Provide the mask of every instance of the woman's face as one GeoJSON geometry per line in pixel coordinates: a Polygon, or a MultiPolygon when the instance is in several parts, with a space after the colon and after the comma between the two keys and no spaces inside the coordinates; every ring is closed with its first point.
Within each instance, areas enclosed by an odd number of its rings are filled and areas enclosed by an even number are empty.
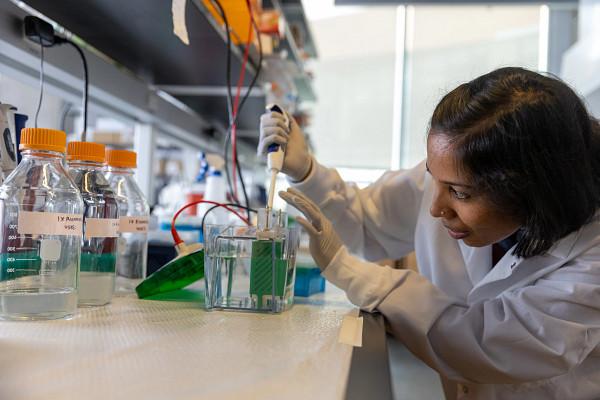
{"type": "Polygon", "coordinates": [[[442,134],[429,134],[427,142],[427,166],[435,184],[435,195],[430,208],[430,214],[436,218],[441,218],[441,222],[448,230],[449,235],[453,238],[458,240],[462,239],[467,246],[480,247],[495,243],[510,236],[519,229],[520,225],[517,219],[498,212],[484,196],[476,192],[470,185],[469,178],[461,175],[457,170],[454,164],[448,139],[442,134]]]}

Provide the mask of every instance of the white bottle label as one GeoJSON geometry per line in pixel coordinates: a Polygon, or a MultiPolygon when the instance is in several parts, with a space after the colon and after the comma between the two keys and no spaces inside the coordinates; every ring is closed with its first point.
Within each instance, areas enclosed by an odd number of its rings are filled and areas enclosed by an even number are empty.
{"type": "Polygon", "coordinates": [[[40,244],[40,258],[45,261],[56,261],[60,259],[61,251],[61,241],[57,239],[43,239],[40,244]]]}
{"type": "Polygon", "coordinates": [[[126,233],[147,233],[149,226],[149,217],[143,216],[121,216],[120,219],[119,228],[119,232],[126,233]]]}
{"type": "Polygon", "coordinates": [[[20,211],[18,217],[18,225],[17,232],[20,234],[36,234],[59,235],[82,235],[83,225],[83,216],[78,214],[20,211]]]}
{"type": "Polygon", "coordinates": [[[117,237],[119,230],[119,219],[97,218],[86,218],[85,223],[84,239],[96,237],[117,237]]]}

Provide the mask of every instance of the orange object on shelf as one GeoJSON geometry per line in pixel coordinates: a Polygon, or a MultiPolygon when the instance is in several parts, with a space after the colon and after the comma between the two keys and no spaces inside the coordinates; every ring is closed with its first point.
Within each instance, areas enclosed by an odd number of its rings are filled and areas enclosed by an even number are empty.
{"type": "Polygon", "coordinates": [[[272,10],[264,10],[259,14],[257,22],[258,26],[258,29],[261,34],[266,34],[275,35],[282,40],[284,36],[283,21],[278,10],[272,10]]]}
{"type": "MultiPolygon", "coordinates": [[[[240,0],[221,0],[220,3],[226,16],[230,29],[230,35],[232,42],[236,44],[253,42],[256,36],[253,27],[250,31],[251,20],[246,1],[240,0]]],[[[220,14],[219,10],[215,8],[210,0],[202,0],[207,8],[219,23],[224,26],[224,21],[220,14]]],[[[253,11],[254,20],[258,22],[258,16],[262,10],[258,0],[250,0],[250,4],[253,11]]]]}
{"type": "MultiPolygon", "coordinates": [[[[204,196],[204,193],[197,193],[191,192],[185,194],[186,204],[189,204],[194,202],[197,201],[203,200],[204,196]]],[[[186,210],[186,215],[191,216],[196,216],[197,214],[197,207],[188,207],[186,210]]]]}

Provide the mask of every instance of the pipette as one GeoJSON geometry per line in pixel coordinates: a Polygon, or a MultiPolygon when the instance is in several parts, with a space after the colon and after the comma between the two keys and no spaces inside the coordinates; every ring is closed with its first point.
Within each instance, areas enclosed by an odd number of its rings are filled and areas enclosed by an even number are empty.
{"type": "MultiPolygon", "coordinates": [[[[271,182],[269,190],[269,195],[267,207],[268,211],[272,209],[275,190],[274,190],[277,174],[282,168],[284,157],[284,152],[281,146],[277,144],[273,144],[268,148],[267,162],[268,170],[271,175],[271,182]]],[[[287,114],[277,105],[271,102],[266,108],[270,111],[277,112],[283,115],[285,124],[290,128],[290,121],[287,114]]]]}
{"type": "MultiPolygon", "coordinates": [[[[268,147],[267,162],[268,171],[271,175],[268,202],[266,209],[259,209],[258,224],[259,229],[264,223],[264,228],[256,231],[257,240],[252,242],[252,253],[250,275],[250,293],[256,297],[260,308],[263,308],[263,297],[272,293],[274,299],[277,286],[284,287],[284,283],[280,282],[280,277],[286,275],[277,272],[277,267],[281,262],[281,252],[282,246],[281,237],[276,232],[281,225],[281,210],[279,214],[276,227],[269,220],[273,212],[273,203],[277,173],[282,169],[284,157],[284,150],[279,144],[273,144],[268,147]]],[[[283,115],[285,125],[289,128],[290,124],[288,116],[278,105],[272,103],[266,106],[267,111],[277,112],[283,115]]]]}

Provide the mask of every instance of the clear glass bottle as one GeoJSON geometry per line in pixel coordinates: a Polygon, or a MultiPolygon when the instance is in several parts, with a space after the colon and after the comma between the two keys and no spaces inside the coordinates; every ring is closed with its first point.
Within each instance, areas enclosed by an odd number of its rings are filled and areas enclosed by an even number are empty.
{"type": "Polygon", "coordinates": [[[84,206],[83,215],[83,228],[80,270],[79,277],[79,291],[78,306],[101,306],[111,302],[115,286],[115,272],[119,219],[119,207],[115,193],[103,174],[103,165],[105,158],[105,146],[99,143],[83,142],[74,141],[67,144],[67,151],[68,173],[79,189],[82,197],[84,206]]]}
{"type": "Polygon", "coordinates": [[[120,218],[119,229],[118,249],[116,265],[116,274],[115,295],[126,295],[130,293],[135,294],[135,289],[146,277],[148,241],[149,213],[149,205],[144,195],[134,179],[134,174],[136,166],[136,153],[131,151],[115,149],[106,150],[105,171],[106,178],[115,192],[119,205],[120,218]]]}
{"type": "Polygon", "coordinates": [[[31,320],[53,319],[71,316],[77,308],[77,278],[80,262],[83,219],[83,204],[80,192],[63,167],[63,160],[66,147],[66,134],[62,131],[47,129],[27,128],[22,130],[19,148],[23,159],[5,181],[0,189],[0,251],[1,255],[0,280],[0,319],[31,320]]]}

